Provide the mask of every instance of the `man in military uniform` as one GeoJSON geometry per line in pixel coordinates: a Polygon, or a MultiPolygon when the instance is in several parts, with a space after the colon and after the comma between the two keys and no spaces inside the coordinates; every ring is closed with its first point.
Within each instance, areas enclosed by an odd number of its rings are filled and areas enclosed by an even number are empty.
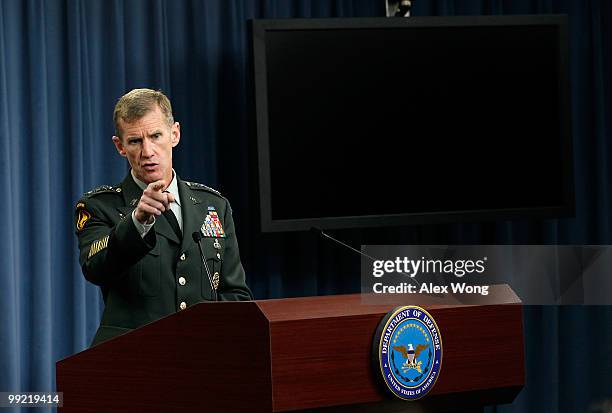
{"type": "Polygon", "coordinates": [[[180,124],[174,121],[170,102],[162,92],[146,89],[135,89],[120,98],[114,112],[116,135],[112,138],[117,151],[128,160],[132,170],[118,186],[103,186],[85,194],[76,204],[76,231],[78,237],[82,270],[86,279],[101,287],[105,303],[101,324],[92,344],[96,344],[204,300],[248,300],[253,297],[245,281],[245,274],[240,260],[231,209],[227,199],[214,189],[201,184],[181,180],[172,168],[172,149],[180,142],[180,124]],[[202,239],[201,244],[207,265],[204,265],[197,244],[192,234],[200,232],[202,239]]]}

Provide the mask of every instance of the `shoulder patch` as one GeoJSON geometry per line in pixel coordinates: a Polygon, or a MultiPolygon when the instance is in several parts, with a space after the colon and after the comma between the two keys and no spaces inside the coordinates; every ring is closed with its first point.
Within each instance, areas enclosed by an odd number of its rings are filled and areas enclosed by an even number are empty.
{"type": "Polygon", "coordinates": [[[185,181],[184,181],[186,185],[190,187],[191,189],[208,191],[209,192],[213,193],[219,196],[222,196],[220,192],[215,189],[200,183],[185,181]]]}
{"type": "Polygon", "coordinates": [[[122,189],[119,187],[112,186],[108,185],[103,185],[85,193],[83,197],[89,197],[103,193],[121,193],[122,189]]]}
{"type": "Polygon", "coordinates": [[[85,205],[84,204],[80,202],[77,206],[76,214],[75,215],[75,219],[76,231],[79,232],[83,230],[87,221],[91,218],[91,213],[85,209],[85,205]]]}

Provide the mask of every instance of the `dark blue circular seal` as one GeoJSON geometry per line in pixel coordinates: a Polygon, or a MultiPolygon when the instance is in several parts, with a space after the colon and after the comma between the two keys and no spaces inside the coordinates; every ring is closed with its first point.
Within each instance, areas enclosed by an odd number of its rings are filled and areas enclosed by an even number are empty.
{"type": "Polygon", "coordinates": [[[416,400],[425,396],[433,387],[440,374],[443,350],[441,333],[433,317],[425,310],[416,306],[403,306],[395,309],[387,314],[380,323],[376,333],[373,345],[373,357],[375,369],[389,391],[399,398],[406,400],[416,400]]]}

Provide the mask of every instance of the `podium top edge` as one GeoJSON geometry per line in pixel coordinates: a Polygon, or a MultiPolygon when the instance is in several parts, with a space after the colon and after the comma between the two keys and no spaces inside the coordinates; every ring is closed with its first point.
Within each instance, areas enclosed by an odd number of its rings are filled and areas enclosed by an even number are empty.
{"type": "Polygon", "coordinates": [[[484,306],[521,304],[521,300],[507,284],[490,286],[490,294],[486,297],[472,297],[468,299],[459,300],[449,296],[437,298],[430,295],[415,294],[410,300],[399,300],[395,297],[376,297],[372,294],[357,294],[314,296],[258,300],[254,301],[270,322],[277,322],[304,319],[337,317],[342,316],[354,316],[383,315],[395,308],[402,305],[418,305],[427,310],[445,309],[468,306],[484,306]]]}

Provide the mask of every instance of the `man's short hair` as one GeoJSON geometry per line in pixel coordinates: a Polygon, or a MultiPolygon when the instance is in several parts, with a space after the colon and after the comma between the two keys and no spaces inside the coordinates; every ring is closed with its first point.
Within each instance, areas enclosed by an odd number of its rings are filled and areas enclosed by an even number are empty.
{"type": "Polygon", "coordinates": [[[163,115],[165,116],[169,126],[173,125],[174,121],[171,104],[168,98],[162,92],[144,88],[139,89],[134,89],[122,96],[118,101],[114,110],[114,122],[116,135],[122,138],[119,123],[120,120],[126,123],[131,123],[141,118],[154,109],[157,103],[163,115]]]}

